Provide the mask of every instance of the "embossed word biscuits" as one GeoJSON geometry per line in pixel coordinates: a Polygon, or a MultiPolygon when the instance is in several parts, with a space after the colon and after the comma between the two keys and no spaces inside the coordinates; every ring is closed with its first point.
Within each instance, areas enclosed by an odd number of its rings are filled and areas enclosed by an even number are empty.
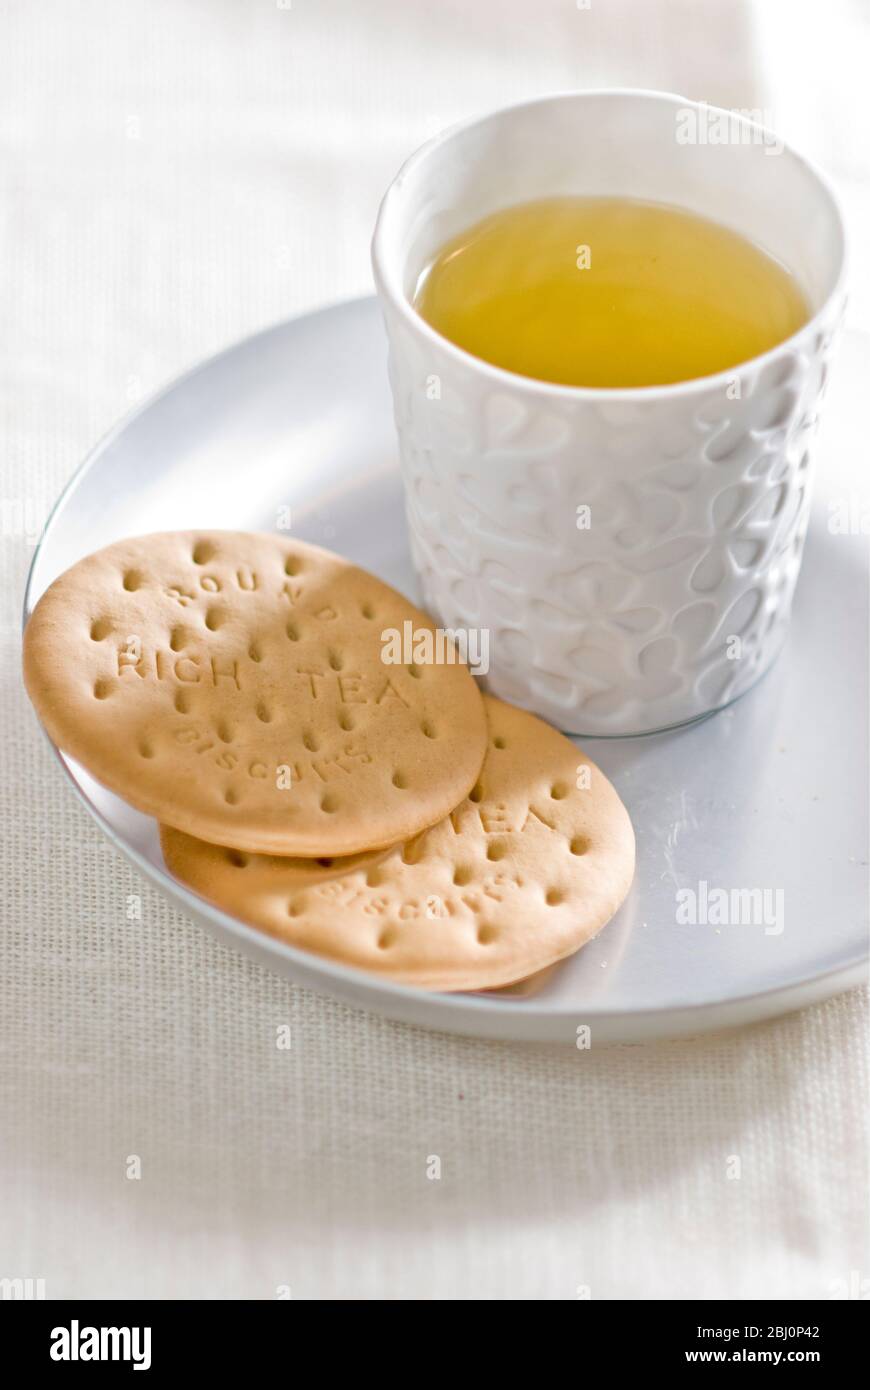
{"type": "Polygon", "coordinates": [[[502,986],[520,979],[576,951],[610,919],[628,893],[634,870],[634,838],[629,816],[609,781],[569,740],[531,715],[486,696],[490,743],[478,783],[466,800],[433,828],[336,878],[296,863],[222,850],[163,827],[160,838],[168,867],[181,880],[231,913],[292,944],[398,981],[438,990],[463,990],[502,986]]]}
{"type": "Polygon", "coordinates": [[[443,818],[470,791],[480,770],[486,746],[486,721],[481,695],[463,664],[386,666],[381,659],[381,632],[410,620],[418,630],[432,624],[393,589],[328,551],[276,536],[228,532],[156,534],[119,542],[78,562],[46,591],[26,626],[23,669],[30,696],[51,738],[103,783],[146,813],[199,837],[241,850],[309,856],[342,855],[394,844],[443,818]]]}

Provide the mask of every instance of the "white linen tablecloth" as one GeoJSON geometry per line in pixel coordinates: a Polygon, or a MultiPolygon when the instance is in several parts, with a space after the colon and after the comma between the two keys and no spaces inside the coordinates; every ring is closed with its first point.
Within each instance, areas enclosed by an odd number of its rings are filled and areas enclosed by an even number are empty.
{"type": "MultiPolygon", "coordinates": [[[[462,1040],[393,1024],[295,988],[219,945],[173,910],[104,841],[65,785],[23,696],[18,673],[20,593],[38,524],[85,451],[134,401],[225,344],[295,312],[369,290],[368,241],[379,196],[403,157],[435,129],[479,110],[549,90],[596,85],[660,86],[742,109],[782,103],[784,128],[834,168],[856,220],[870,227],[868,166],[852,101],[870,54],[865,8],[840,0],[824,5],[696,0],[448,0],[150,0],[6,0],[0,11],[0,364],[2,368],[2,972],[0,976],[0,1278],[44,1278],[47,1296],[269,1298],[289,1287],[294,1298],[705,1298],[866,1296],[866,998],[860,990],[790,1017],[722,1036],[589,1052],[462,1040]],[[128,894],[142,894],[143,922],[125,920],[128,894]],[[275,1048],[276,1026],[291,1025],[292,1050],[275,1048]],[[856,79],[840,83],[829,45],[856,79]],[[426,1178],[431,1154],[442,1158],[441,1181],[426,1178]],[[141,1178],[127,1178],[129,1155],[140,1157],[141,1178]]],[[[870,327],[866,281],[858,284],[859,327],[870,327]]]]}

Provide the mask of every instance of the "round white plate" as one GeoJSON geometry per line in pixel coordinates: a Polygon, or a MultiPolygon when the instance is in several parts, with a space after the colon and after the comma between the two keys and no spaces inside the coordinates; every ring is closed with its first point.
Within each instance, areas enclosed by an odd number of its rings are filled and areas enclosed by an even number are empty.
{"type": "MultiPolygon", "coordinates": [[[[728,1026],[804,1005],[856,984],[864,977],[867,935],[867,578],[862,537],[831,534],[821,477],[789,644],[773,671],[739,703],[704,723],[666,734],[626,740],[585,740],[585,747],[613,781],[630,811],[637,832],[638,862],[633,892],[615,919],[577,956],[512,991],[475,995],[431,995],[386,983],[270,939],[207,903],[171,878],[161,862],[156,825],[95,783],[81,768],[61,758],[74,787],[102,829],[182,910],[226,942],[300,983],[401,1020],[450,1031],[501,1038],[576,1041],[578,1027],[588,1025],[594,1042],[640,1040],[728,1026]],[[697,923],[678,921],[679,890],[695,893],[697,923]],[[716,921],[714,889],[727,891],[730,924],[716,921]]],[[[275,327],[227,351],[179,380],[110,434],[83,464],[58,502],[33,562],[25,603],[26,615],[48,584],[79,557],[120,537],[157,530],[192,528],[279,529],[282,508],[291,508],[292,534],[342,552],[416,598],[417,590],[408,554],[382,329],[376,302],[366,298],[275,327]]]]}

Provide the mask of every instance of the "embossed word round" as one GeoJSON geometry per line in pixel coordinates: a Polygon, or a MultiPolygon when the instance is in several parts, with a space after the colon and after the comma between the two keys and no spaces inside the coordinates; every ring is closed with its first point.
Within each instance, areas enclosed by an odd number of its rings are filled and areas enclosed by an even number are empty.
{"type": "Polygon", "coordinates": [[[468,798],[435,827],[333,878],[334,868],[228,851],[163,827],[161,845],[169,869],[184,883],[241,919],[296,946],[400,982],[442,991],[499,987],[520,980],[576,951],[612,917],[628,892],[634,872],[634,837],[628,814],[609,780],[570,741],[534,716],[486,696],[490,743],[479,781],[468,798]]]}
{"type": "Polygon", "coordinates": [[[51,738],[105,784],[141,810],[182,830],[237,849],[296,855],[348,854],[393,844],[440,820],[467,794],[477,778],[485,751],[486,723],[481,695],[464,665],[386,666],[381,659],[381,632],[409,620],[419,629],[432,624],[395,590],[331,552],[274,535],[229,532],[158,533],[116,543],[80,561],[51,585],[32,614],[24,638],[24,672],[30,696],[51,738]]]}

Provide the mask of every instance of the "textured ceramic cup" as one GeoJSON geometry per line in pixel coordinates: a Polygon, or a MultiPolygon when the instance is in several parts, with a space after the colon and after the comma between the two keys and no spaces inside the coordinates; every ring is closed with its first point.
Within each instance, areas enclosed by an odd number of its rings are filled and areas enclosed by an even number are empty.
{"type": "Polygon", "coordinates": [[[845,235],[837,201],[825,180],[808,162],[745,119],[660,92],[604,91],[559,95],[501,111],[438,135],[408,159],[384,197],[373,240],[373,266],[389,337],[390,369],[413,555],[427,607],[444,628],[488,631],[491,692],[541,714],[565,731],[592,736],[642,733],[675,726],[719,709],[747,690],[772,662],[784,642],[807,524],[811,473],[808,449],[844,303],[845,235]],[[811,321],[780,346],[725,373],[662,387],[598,389],[564,387],[522,377],[479,360],[442,337],[412,308],[417,281],[445,241],[484,216],[512,203],[563,194],[626,196],[676,204],[730,226],[775,256],[795,274],[811,306],[811,321]]]}

